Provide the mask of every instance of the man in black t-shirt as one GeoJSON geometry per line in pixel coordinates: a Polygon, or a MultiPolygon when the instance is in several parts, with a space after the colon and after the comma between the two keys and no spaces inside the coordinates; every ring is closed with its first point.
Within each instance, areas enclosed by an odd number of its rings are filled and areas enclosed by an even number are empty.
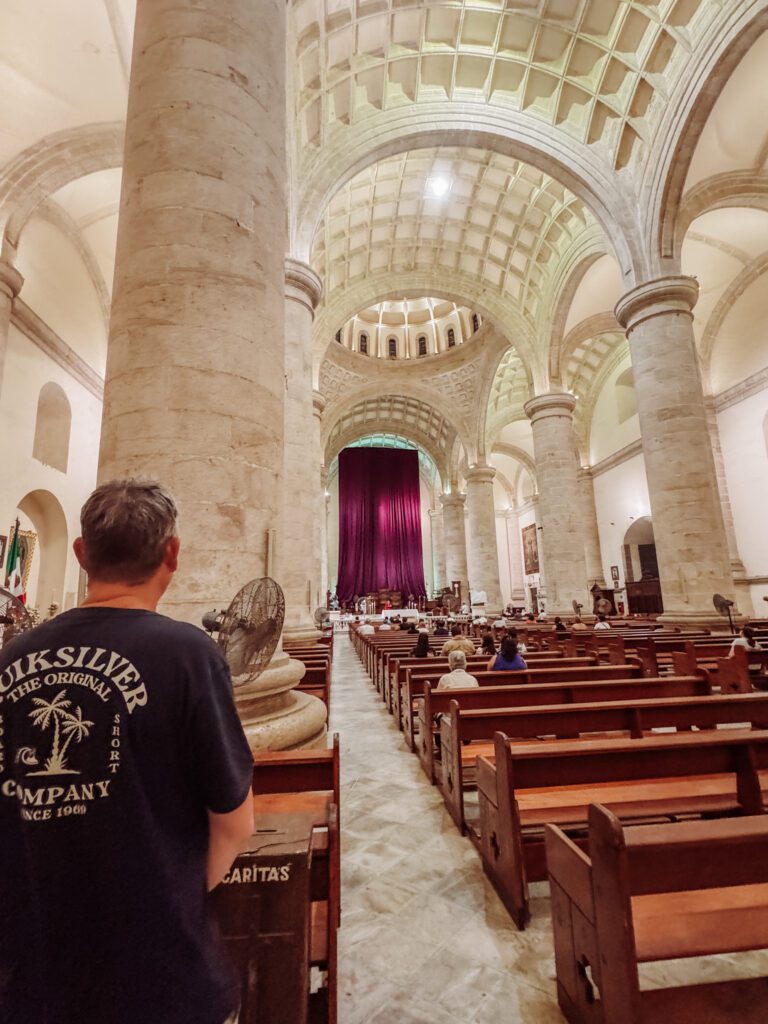
{"type": "Polygon", "coordinates": [[[18,637],[0,653],[0,1020],[5,1024],[223,1024],[237,1008],[237,984],[211,921],[206,892],[220,882],[253,831],[251,789],[252,757],[235,709],[228,667],[215,644],[199,629],[155,613],[176,568],[179,549],[174,500],[160,485],[138,481],[116,481],[98,488],[84,506],[75,551],[90,580],[85,603],[18,637]]]}

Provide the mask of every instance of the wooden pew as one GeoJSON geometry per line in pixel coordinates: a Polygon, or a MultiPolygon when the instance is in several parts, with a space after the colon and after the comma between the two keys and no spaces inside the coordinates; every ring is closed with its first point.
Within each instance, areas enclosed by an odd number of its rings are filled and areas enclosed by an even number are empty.
{"type": "Polygon", "coordinates": [[[339,739],[335,735],[331,749],[255,753],[254,757],[253,791],[256,829],[250,849],[240,856],[213,895],[223,937],[242,973],[240,1024],[261,1024],[264,1020],[289,1021],[304,1024],[337,1024],[337,933],[340,919],[339,762],[339,739]]]}
{"type": "Polygon", "coordinates": [[[575,832],[575,841],[583,843],[583,830],[589,804],[601,801],[623,820],[636,822],[695,815],[720,816],[763,813],[760,771],[768,768],[768,731],[725,730],[630,739],[523,744],[515,745],[502,733],[495,734],[495,759],[478,757],[476,769],[480,811],[479,847],[484,869],[519,929],[529,921],[528,882],[547,878],[542,828],[550,823],[575,832]]]}
{"type": "MultiPolygon", "coordinates": [[[[480,686],[527,685],[552,683],[594,682],[642,677],[642,668],[638,661],[625,665],[604,665],[584,664],[580,659],[578,664],[571,665],[564,659],[544,668],[533,662],[531,667],[523,671],[498,672],[476,671],[472,673],[480,686]]],[[[417,711],[415,700],[422,695],[426,683],[436,686],[442,673],[427,667],[423,674],[407,670],[405,683],[401,687],[401,718],[406,745],[414,752],[416,748],[415,728],[417,711]]]]}
{"type": "MultiPolygon", "coordinates": [[[[661,685],[656,690],[642,697],[622,697],[617,700],[556,706],[478,709],[459,706],[457,701],[450,702],[448,714],[441,722],[441,764],[437,779],[448,810],[463,832],[467,829],[464,800],[468,782],[473,781],[476,757],[494,758],[493,738],[498,731],[510,737],[513,743],[528,740],[600,739],[604,737],[625,735],[629,738],[641,738],[657,730],[704,730],[737,725],[768,730],[768,704],[761,695],[714,695],[703,693],[681,696],[661,685]]],[[[686,680],[693,690],[697,683],[696,676],[686,680]]]]}
{"type": "MultiPolygon", "coordinates": [[[[561,707],[580,705],[711,696],[712,690],[707,678],[702,675],[687,677],[666,677],[579,683],[492,687],[438,691],[429,686],[425,687],[418,709],[418,738],[416,749],[426,776],[436,783],[444,770],[435,761],[436,737],[445,727],[446,737],[440,739],[441,748],[450,751],[455,744],[462,747],[465,743],[492,742],[499,714],[512,708],[561,707]],[[454,701],[462,718],[452,719],[451,706],[454,701]]],[[[457,810],[457,823],[464,818],[457,810]]],[[[471,753],[472,766],[476,755],[471,753]]]]}
{"type": "Polygon", "coordinates": [[[546,855],[551,887],[558,1002],[569,1024],[643,1024],[660,1021],[712,1024],[763,1024],[768,1018],[768,982],[763,977],[640,991],[638,963],[768,948],[768,819],[765,815],[710,821],[697,821],[623,828],[621,821],[604,806],[592,805],[588,817],[588,854],[556,826],[546,826],[546,855]]]}
{"type": "Polygon", "coordinates": [[[684,670],[689,670],[691,666],[708,671],[713,682],[725,692],[749,692],[754,685],[764,690],[768,684],[768,678],[764,675],[768,669],[768,650],[748,651],[742,648],[736,648],[733,656],[724,656],[719,652],[703,652],[698,645],[686,644],[684,651],[676,651],[672,653],[672,666],[675,673],[684,670]]]}

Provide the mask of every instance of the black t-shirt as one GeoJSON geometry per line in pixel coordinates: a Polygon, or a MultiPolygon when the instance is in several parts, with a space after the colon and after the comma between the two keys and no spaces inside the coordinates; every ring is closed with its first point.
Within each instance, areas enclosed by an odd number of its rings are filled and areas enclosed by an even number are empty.
{"type": "Polygon", "coordinates": [[[0,653],[0,1021],[10,1024],[222,1024],[237,1004],[237,985],[211,919],[207,897],[208,810],[226,814],[242,804],[251,786],[252,757],[234,706],[229,669],[214,643],[197,628],[150,612],[109,608],[71,610],[18,638],[0,653]]]}

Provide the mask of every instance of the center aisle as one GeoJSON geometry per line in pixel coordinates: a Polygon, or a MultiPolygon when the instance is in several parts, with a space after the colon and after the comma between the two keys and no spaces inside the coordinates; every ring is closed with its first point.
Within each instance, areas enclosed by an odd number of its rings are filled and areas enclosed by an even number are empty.
{"type": "Polygon", "coordinates": [[[461,836],[444,809],[438,791],[427,783],[415,755],[409,752],[345,634],[336,634],[333,664],[331,731],[341,733],[342,919],[339,948],[340,1024],[561,1024],[564,1020],[556,1005],[551,928],[548,910],[533,900],[533,920],[525,933],[518,933],[484,875],[471,841],[461,836]]]}

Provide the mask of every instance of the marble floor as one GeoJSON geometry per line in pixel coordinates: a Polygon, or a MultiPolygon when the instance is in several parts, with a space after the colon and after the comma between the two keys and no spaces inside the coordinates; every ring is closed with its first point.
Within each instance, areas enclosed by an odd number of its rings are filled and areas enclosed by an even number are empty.
{"type": "Polygon", "coordinates": [[[345,634],[337,634],[333,667],[331,731],[340,732],[342,784],[342,926],[340,936],[340,1024],[563,1024],[555,996],[553,955],[547,899],[534,900],[534,920],[525,933],[517,932],[492,888],[484,878],[476,852],[468,839],[462,837],[445,811],[437,790],[430,786],[378,696],[345,634]]]}
{"type": "MultiPolygon", "coordinates": [[[[340,1024],[556,1024],[564,1022],[556,1003],[548,887],[544,882],[531,886],[533,920],[524,933],[518,932],[482,872],[478,856],[469,840],[460,836],[444,808],[437,790],[430,786],[385,709],[345,634],[336,634],[333,672],[331,730],[340,733],[342,784],[342,918],[339,949],[340,1024]]],[[[768,953],[760,952],[643,966],[641,976],[642,988],[768,975],[768,953]]]]}

